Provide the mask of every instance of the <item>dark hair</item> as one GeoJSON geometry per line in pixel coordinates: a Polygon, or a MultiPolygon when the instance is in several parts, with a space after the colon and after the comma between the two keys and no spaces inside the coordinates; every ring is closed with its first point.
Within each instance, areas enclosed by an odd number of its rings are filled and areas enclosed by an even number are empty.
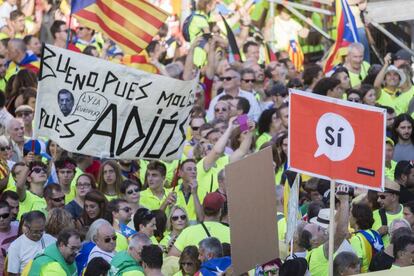
{"type": "Polygon", "coordinates": [[[29,44],[31,40],[34,36],[35,35],[26,35],[23,39],[24,42],[27,46],[29,44]]]}
{"type": "MultiPolygon", "coordinates": [[[[403,121],[408,121],[411,125],[413,129],[414,127],[414,121],[412,117],[409,114],[403,113],[395,117],[392,129],[392,138],[395,144],[399,143],[398,142],[398,137],[397,129],[399,126],[403,121]]],[[[413,130],[410,137],[412,143],[414,144],[414,130],[413,130]]]]}
{"type": "Polygon", "coordinates": [[[313,93],[325,96],[327,96],[328,92],[328,91],[333,89],[341,83],[338,79],[331,77],[326,78],[326,77],[318,81],[318,82],[315,86],[312,92],[313,93]]]}
{"type": "Polygon", "coordinates": [[[0,200],[0,209],[5,208],[7,208],[10,212],[10,207],[8,203],[6,203],[8,202],[4,200],[0,200]]]}
{"type": "Polygon", "coordinates": [[[56,183],[50,183],[52,184],[48,184],[43,190],[43,197],[46,199],[51,199],[53,192],[62,192],[62,189],[60,185],[56,183]]]}
{"type": "Polygon", "coordinates": [[[93,218],[93,219],[89,218],[89,217],[86,212],[84,208],[82,214],[83,223],[88,226],[92,224],[96,219],[101,218],[106,218],[106,213],[108,201],[103,193],[97,190],[90,190],[85,196],[84,202],[89,201],[96,203],[99,207],[99,214],[97,218],[93,218]]]}
{"type": "Polygon", "coordinates": [[[141,257],[142,262],[151,269],[161,269],[163,262],[163,253],[160,247],[157,245],[151,244],[153,245],[147,245],[142,248],[141,257]]]}
{"type": "Polygon", "coordinates": [[[89,178],[89,181],[90,179],[92,189],[96,189],[96,183],[95,178],[92,174],[88,173],[83,173],[79,175],[76,180],[76,184],[78,183],[79,179],[79,178],[84,176],[88,178],[89,178]]]}
{"type": "Polygon", "coordinates": [[[305,248],[306,250],[310,250],[312,249],[311,242],[312,237],[312,233],[306,230],[303,230],[301,233],[300,237],[299,235],[298,245],[301,247],[305,248]]]}
{"type": "Polygon", "coordinates": [[[161,175],[163,177],[167,176],[166,175],[166,166],[162,163],[159,161],[152,161],[148,164],[147,169],[147,173],[150,170],[154,170],[158,171],[161,175]]]}
{"type": "Polygon", "coordinates": [[[180,167],[181,171],[183,169],[184,165],[191,162],[191,163],[195,163],[195,164],[197,163],[195,159],[189,158],[181,162],[180,167]]]}
{"type": "Polygon", "coordinates": [[[74,101],[74,97],[73,95],[69,90],[65,89],[61,89],[58,93],[58,99],[60,98],[62,94],[69,94],[71,98],[72,101],[74,101]]]}
{"type": "Polygon", "coordinates": [[[318,200],[319,201],[313,201],[308,205],[308,209],[307,214],[308,222],[311,218],[316,217],[317,217],[320,210],[324,208],[325,208],[324,204],[322,201],[318,200]]]}
{"type": "Polygon", "coordinates": [[[138,226],[142,225],[145,227],[155,216],[151,211],[146,208],[139,208],[135,213],[133,219],[134,227],[139,233],[140,227],[138,226]]]}
{"type": "Polygon", "coordinates": [[[67,24],[63,21],[59,20],[55,20],[52,25],[51,24],[50,31],[51,33],[53,38],[55,39],[56,37],[56,33],[60,32],[60,28],[62,25],[66,25],[67,24]]]}
{"type": "Polygon", "coordinates": [[[15,10],[11,12],[9,18],[12,21],[16,20],[17,18],[23,16],[24,18],[25,14],[21,11],[19,10],[15,10]]]}
{"type": "Polygon", "coordinates": [[[235,97],[238,99],[237,106],[237,110],[241,110],[242,112],[242,114],[247,114],[249,112],[250,108],[250,104],[248,100],[242,97],[235,97]]]}
{"type": "Polygon", "coordinates": [[[260,135],[264,133],[269,133],[272,121],[272,117],[277,111],[277,109],[275,108],[271,108],[263,111],[260,116],[258,122],[258,135],[260,135]]]}
{"type": "MultiPolygon", "coordinates": [[[[108,202],[107,209],[109,213],[115,212],[119,212],[120,204],[123,203],[129,203],[126,200],[117,198],[116,199],[112,199],[112,200],[108,202]]],[[[113,222],[110,221],[111,225],[113,222]]]]}
{"type": "Polygon", "coordinates": [[[30,98],[37,98],[37,90],[35,88],[31,87],[23,87],[19,89],[19,94],[22,94],[23,100],[23,104],[28,105],[29,103],[30,98]]]}
{"type": "Polygon", "coordinates": [[[164,211],[160,210],[152,210],[151,213],[155,216],[156,222],[156,229],[154,232],[154,236],[158,239],[160,240],[163,239],[165,230],[166,230],[167,221],[167,217],[164,211]]]}
{"type": "Polygon", "coordinates": [[[198,260],[199,254],[199,252],[197,247],[193,245],[189,245],[184,248],[180,256],[179,263],[181,272],[183,269],[182,263],[186,257],[191,259],[194,263],[196,266],[196,271],[198,271],[200,267],[201,263],[199,259],[198,260]]]}
{"type": "Polygon", "coordinates": [[[306,259],[302,258],[293,258],[295,259],[286,260],[282,265],[280,268],[279,272],[279,276],[304,276],[308,268],[308,265],[306,259]]]}
{"type": "Polygon", "coordinates": [[[64,229],[59,233],[57,238],[56,245],[58,246],[61,244],[68,245],[68,242],[71,237],[76,237],[80,239],[80,233],[75,229],[69,228],[65,228],[67,229],[64,229]]]}
{"type": "Polygon", "coordinates": [[[6,102],[6,98],[5,93],[2,92],[4,92],[3,90],[0,94],[0,108],[3,108],[5,106],[6,102]]]}
{"type": "Polygon", "coordinates": [[[368,190],[367,194],[367,198],[368,202],[372,205],[372,210],[376,210],[380,208],[380,206],[378,202],[378,191],[368,190]]]}
{"type": "Polygon", "coordinates": [[[410,201],[410,202],[405,203],[403,206],[409,209],[411,213],[413,213],[414,215],[414,201],[410,201]]]}
{"type": "Polygon", "coordinates": [[[408,176],[414,167],[411,161],[403,160],[402,160],[398,162],[395,167],[394,176],[395,180],[400,180],[401,176],[404,175],[408,176]]]}
{"type": "Polygon", "coordinates": [[[361,92],[359,89],[355,89],[351,88],[346,90],[346,94],[348,97],[352,94],[357,94],[360,98],[362,97],[361,92]]]}
{"type": "Polygon", "coordinates": [[[250,46],[254,46],[259,47],[259,46],[256,42],[252,41],[247,41],[243,46],[243,53],[246,54],[248,50],[248,49],[250,46]]]}
{"type": "Polygon", "coordinates": [[[304,85],[300,78],[292,78],[294,79],[290,79],[287,84],[287,88],[303,88],[304,85]]]}
{"type": "Polygon", "coordinates": [[[87,276],[106,275],[109,271],[111,267],[110,264],[101,257],[95,257],[91,259],[87,266],[84,274],[82,275],[87,276]]]}
{"type": "Polygon", "coordinates": [[[346,73],[348,76],[349,78],[349,72],[347,68],[343,66],[340,66],[335,69],[333,75],[332,73],[332,77],[337,78],[340,73],[346,73]]]}
{"type": "Polygon", "coordinates": [[[25,223],[26,225],[30,225],[33,221],[42,220],[45,222],[46,222],[46,218],[44,214],[40,211],[36,210],[32,211],[31,211],[25,214],[25,219],[24,217],[25,223]]]}
{"type": "Polygon", "coordinates": [[[352,204],[351,212],[356,221],[356,223],[360,229],[360,230],[364,230],[371,229],[374,222],[372,210],[370,208],[367,204],[357,203],[353,203],[355,204],[352,204]]]}
{"type": "Polygon", "coordinates": [[[126,194],[126,190],[131,186],[137,186],[141,191],[141,184],[130,179],[125,179],[121,184],[119,190],[120,188],[120,193],[125,195],[126,194]]]}
{"type": "Polygon", "coordinates": [[[9,198],[11,198],[11,199],[16,201],[19,200],[18,194],[16,192],[9,190],[5,191],[0,195],[0,201],[5,201],[9,198]]]}
{"type": "Polygon", "coordinates": [[[374,86],[370,84],[362,84],[359,90],[360,92],[361,100],[365,97],[368,92],[373,89],[375,90],[374,86]]]}
{"type": "Polygon", "coordinates": [[[405,250],[408,245],[414,244],[414,237],[413,235],[409,235],[409,236],[404,235],[396,239],[394,243],[393,244],[393,252],[394,258],[397,260],[399,258],[398,253],[405,250]]]}
{"type": "Polygon", "coordinates": [[[76,171],[76,167],[77,165],[74,159],[67,157],[54,161],[56,169],[57,170],[65,168],[66,164],[68,163],[72,164],[75,168],[73,169],[74,173],[76,171]]]}
{"type": "Polygon", "coordinates": [[[87,45],[89,46],[86,46],[82,53],[86,55],[93,56],[94,56],[92,52],[93,50],[97,51],[97,48],[96,47],[92,45],[87,45]]]}
{"type": "Polygon", "coordinates": [[[340,253],[334,258],[333,269],[333,275],[337,276],[342,275],[343,270],[349,267],[354,267],[358,265],[359,265],[359,261],[358,256],[351,252],[345,251],[340,253]]]}
{"type": "Polygon", "coordinates": [[[317,78],[320,72],[324,70],[322,68],[321,66],[317,64],[312,63],[305,66],[303,73],[303,81],[304,85],[308,86],[312,84],[315,78],[317,78]]]}
{"type": "Polygon", "coordinates": [[[241,77],[242,77],[246,74],[251,74],[255,75],[255,71],[253,69],[249,68],[243,68],[240,72],[241,77]]]}
{"type": "Polygon", "coordinates": [[[159,42],[157,40],[153,40],[147,45],[146,50],[148,54],[153,53],[157,45],[159,45],[159,42]]]}

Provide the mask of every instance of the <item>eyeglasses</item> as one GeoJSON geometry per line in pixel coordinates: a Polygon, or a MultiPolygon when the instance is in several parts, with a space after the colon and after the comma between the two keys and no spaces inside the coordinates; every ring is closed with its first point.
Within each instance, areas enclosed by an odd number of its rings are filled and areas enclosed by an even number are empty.
{"type": "Polygon", "coordinates": [[[124,211],[127,213],[129,213],[132,209],[129,207],[123,207],[125,208],[120,208],[119,211],[123,210],[124,211]]]}
{"type": "Polygon", "coordinates": [[[80,183],[76,184],[77,187],[82,188],[87,188],[91,187],[91,184],[89,183],[80,183]]]}
{"type": "Polygon", "coordinates": [[[5,214],[0,214],[0,218],[5,219],[7,219],[10,215],[10,213],[3,213],[5,214]]]}
{"type": "Polygon", "coordinates": [[[53,201],[59,203],[57,202],[61,202],[65,200],[65,196],[61,196],[63,197],[53,198],[51,198],[53,201]]]}
{"type": "Polygon", "coordinates": [[[186,215],[183,215],[179,216],[172,216],[171,219],[173,221],[178,221],[178,219],[185,220],[187,219],[187,216],[186,215]]]}
{"type": "Polygon", "coordinates": [[[47,173],[47,169],[45,168],[37,167],[33,167],[35,168],[32,168],[31,172],[33,172],[37,173],[37,174],[42,172],[47,173]]]}
{"type": "Polygon", "coordinates": [[[192,266],[195,264],[192,262],[181,262],[180,265],[183,266],[192,266]]]}
{"type": "Polygon", "coordinates": [[[219,79],[222,81],[230,81],[236,77],[220,77],[219,79]]]}
{"type": "Polygon", "coordinates": [[[6,151],[11,149],[11,147],[9,146],[5,146],[3,147],[4,146],[0,147],[0,151],[6,151]]]}
{"type": "Polygon", "coordinates": [[[214,110],[216,111],[214,112],[226,112],[227,110],[227,108],[221,108],[223,109],[218,108],[214,110]]]}
{"type": "Polygon", "coordinates": [[[244,82],[249,83],[253,83],[257,80],[253,79],[242,79],[244,82]]]}
{"type": "Polygon", "coordinates": [[[132,189],[125,192],[129,195],[130,195],[134,193],[134,192],[137,193],[139,192],[139,189],[138,188],[134,188],[136,189],[132,189]]]}
{"type": "Polygon", "coordinates": [[[115,234],[114,236],[105,238],[104,241],[106,243],[110,243],[111,241],[111,240],[115,242],[117,240],[117,236],[115,234]]]}
{"type": "Polygon", "coordinates": [[[22,112],[16,113],[16,117],[20,118],[21,117],[25,117],[29,116],[33,114],[34,113],[29,111],[27,112],[22,112]]]}

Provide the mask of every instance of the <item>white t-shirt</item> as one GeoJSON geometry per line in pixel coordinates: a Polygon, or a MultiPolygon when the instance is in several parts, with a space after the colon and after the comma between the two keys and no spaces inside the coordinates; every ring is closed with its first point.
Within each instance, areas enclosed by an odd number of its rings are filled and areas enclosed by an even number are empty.
{"type": "Polygon", "coordinates": [[[291,18],[292,19],[286,20],[282,20],[280,16],[276,16],[274,24],[275,24],[274,31],[274,37],[276,41],[276,49],[279,50],[286,50],[289,44],[289,40],[294,40],[298,41],[298,39],[299,31],[303,28],[298,22],[291,18]]]}
{"type": "Polygon", "coordinates": [[[108,252],[104,251],[101,249],[96,245],[91,251],[88,258],[88,262],[86,263],[89,263],[93,258],[97,257],[101,257],[110,264],[113,257],[114,257],[115,253],[115,251],[113,252],[108,252]]]}
{"type": "Polygon", "coordinates": [[[8,250],[8,264],[7,271],[10,273],[21,273],[29,261],[39,254],[43,252],[44,248],[57,241],[53,236],[45,233],[39,241],[33,241],[27,238],[25,234],[16,239],[10,246],[8,250]]]}
{"type": "Polygon", "coordinates": [[[15,10],[17,10],[17,6],[16,5],[12,6],[7,2],[4,2],[0,7],[0,28],[1,28],[6,25],[7,25],[7,19],[11,18],[10,17],[10,13],[15,10]]]}

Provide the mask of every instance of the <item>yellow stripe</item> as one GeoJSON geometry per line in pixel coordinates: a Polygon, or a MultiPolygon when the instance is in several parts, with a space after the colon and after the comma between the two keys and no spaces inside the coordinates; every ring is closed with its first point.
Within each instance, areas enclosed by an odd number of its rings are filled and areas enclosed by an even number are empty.
{"type": "Polygon", "coordinates": [[[164,22],[170,14],[163,10],[153,5],[141,0],[127,0],[125,1],[145,11],[164,22]]]}
{"type": "Polygon", "coordinates": [[[127,38],[133,43],[137,45],[142,48],[144,48],[149,44],[143,40],[139,37],[132,33],[128,30],[111,19],[111,18],[107,17],[105,13],[97,6],[96,7],[95,12],[106,24],[113,31],[118,33],[123,36],[127,38]]]}
{"type": "MultiPolygon", "coordinates": [[[[158,29],[156,28],[148,22],[144,20],[136,14],[131,11],[115,1],[111,0],[102,0],[102,2],[115,11],[138,29],[145,33],[153,37],[158,31],[158,29]]],[[[125,26],[126,29],[129,26],[125,26]]],[[[146,10],[143,11],[147,12],[146,10]]]]}
{"type": "MultiPolygon", "coordinates": [[[[98,24],[92,21],[90,21],[76,15],[74,15],[82,25],[86,26],[97,31],[104,33],[108,36],[109,36],[106,32],[102,30],[98,24]]],[[[137,52],[136,51],[121,43],[117,41],[116,42],[118,46],[120,46],[124,53],[129,54],[137,54],[137,52]]]]}

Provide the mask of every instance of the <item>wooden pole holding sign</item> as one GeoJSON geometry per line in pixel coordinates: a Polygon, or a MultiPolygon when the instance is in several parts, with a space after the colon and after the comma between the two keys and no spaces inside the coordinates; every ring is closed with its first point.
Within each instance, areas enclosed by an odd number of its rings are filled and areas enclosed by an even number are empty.
{"type": "Polygon", "coordinates": [[[333,276],[333,264],[334,244],[335,223],[335,181],[331,179],[330,186],[330,208],[329,229],[329,276],[333,276]]]}

